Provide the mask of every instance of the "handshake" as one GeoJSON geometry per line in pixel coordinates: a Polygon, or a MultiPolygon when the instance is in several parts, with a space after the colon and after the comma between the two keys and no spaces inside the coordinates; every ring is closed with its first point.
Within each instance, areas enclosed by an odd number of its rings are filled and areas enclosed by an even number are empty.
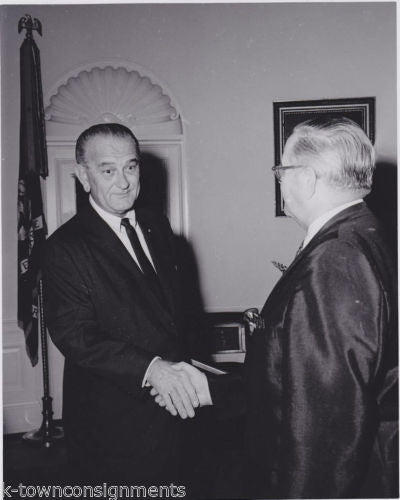
{"type": "Polygon", "coordinates": [[[151,366],[147,378],[147,382],[152,387],[150,394],[155,397],[155,402],[165,409],[174,416],[178,415],[185,420],[188,417],[193,418],[195,414],[195,408],[212,404],[207,378],[204,373],[187,363],[183,362],[174,363],[160,359],[156,359],[151,366]]]}

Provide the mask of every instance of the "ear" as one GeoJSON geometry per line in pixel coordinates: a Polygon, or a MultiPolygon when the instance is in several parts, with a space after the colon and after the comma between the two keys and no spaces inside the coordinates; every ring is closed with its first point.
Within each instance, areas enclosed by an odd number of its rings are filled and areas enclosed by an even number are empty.
{"type": "Polygon", "coordinates": [[[316,191],[317,176],[314,169],[310,167],[306,167],[303,171],[302,180],[302,190],[304,194],[305,199],[311,199],[314,195],[316,191]]]}
{"type": "Polygon", "coordinates": [[[87,170],[86,166],[80,164],[76,164],[75,167],[75,174],[76,176],[79,180],[82,185],[84,190],[89,193],[90,191],[90,186],[88,178],[87,170]]]}

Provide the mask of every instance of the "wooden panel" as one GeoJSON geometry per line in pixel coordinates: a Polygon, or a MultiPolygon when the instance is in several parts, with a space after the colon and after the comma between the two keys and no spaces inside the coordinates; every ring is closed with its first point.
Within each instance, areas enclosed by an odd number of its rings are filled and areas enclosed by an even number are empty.
{"type": "Polygon", "coordinates": [[[3,320],[3,425],[5,433],[23,432],[39,427],[41,422],[41,410],[39,402],[42,395],[41,372],[41,366],[32,367],[25,351],[25,343],[23,331],[18,327],[16,320],[3,320]]]}
{"type": "Polygon", "coordinates": [[[4,393],[11,392],[19,391],[23,390],[23,374],[21,356],[21,347],[19,346],[17,347],[5,347],[3,350],[3,389],[4,393]]]}

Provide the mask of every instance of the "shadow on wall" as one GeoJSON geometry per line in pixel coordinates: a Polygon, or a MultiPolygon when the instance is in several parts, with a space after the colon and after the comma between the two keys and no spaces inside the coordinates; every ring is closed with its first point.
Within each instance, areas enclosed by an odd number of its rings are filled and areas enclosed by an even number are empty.
{"type": "MultiPolygon", "coordinates": [[[[193,247],[182,235],[176,235],[177,258],[179,263],[182,292],[182,309],[184,313],[184,323],[186,351],[190,356],[207,361],[210,357],[211,349],[210,336],[207,332],[204,310],[204,305],[200,289],[200,280],[197,263],[193,247]]],[[[166,214],[168,203],[168,173],[163,160],[151,153],[141,153],[141,190],[135,206],[149,209],[158,213],[166,214]]]]}
{"type": "Polygon", "coordinates": [[[368,206],[380,220],[387,232],[390,244],[396,257],[397,257],[397,165],[387,162],[378,162],[374,175],[372,191],[365,199],[368,206]]]}
{"type": "Polygon", "coordinates": [[[152,153],[141,153],[140,158],[140,193],[135,205],[135,207],[144,207],[156,212],[165,214],[167,213],[168,197],[168,176],[164,161],[152,153]]]}

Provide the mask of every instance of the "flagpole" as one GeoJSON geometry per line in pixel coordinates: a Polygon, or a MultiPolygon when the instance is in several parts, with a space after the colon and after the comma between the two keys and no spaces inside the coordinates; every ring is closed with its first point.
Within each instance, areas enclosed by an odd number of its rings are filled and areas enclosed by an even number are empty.
{"type": "Polygon", "coordinates": [[[25,28],[26,32],[25,39],[21,47],[21,112],[20,135],[20,163],[18,201],[18,243],[19,275],[18,316],[24,329],[27,346],[27,351],[33,366],[38,362],[38,330],[40,330],[43,375],[42,422],[41,428],[22,435],[24,441],[50,448],[52,441],[63,437],[63,429],[55,426],[52,419],[53,413],[49,385],[49,370],[47,334],[43,303],[43,283],[41,278],[40,257],[46,234],[46,226],[43,211],[40,180],[40,175],[44,178],[48,175],[47,162],[47,155],[40,69],[40,55],[32,34],[33,29],[42,35],[42,27],[40,21],[27,14],[18,21],[18,34],[25,28]]]}
{"type": "Polygon", "coordinates": [[[50,448],[53,440],[58,440],[64,437],[64,435],[62,427],[55,426],[53,421],[52,398],[50,395],[49,376],[48,349],[47,334],[43,305],[44,303],[43,284],[42,278],[39,282],[39,294],[38,301],[39,307],[38,314],[39,312],[40,331],[42,358],[43,383],[42,412],[43,418],[41,426],[38,430],[28,432],[23,435],[23,440],[34,444],[41,444],[46,448],[50,448]]]}

